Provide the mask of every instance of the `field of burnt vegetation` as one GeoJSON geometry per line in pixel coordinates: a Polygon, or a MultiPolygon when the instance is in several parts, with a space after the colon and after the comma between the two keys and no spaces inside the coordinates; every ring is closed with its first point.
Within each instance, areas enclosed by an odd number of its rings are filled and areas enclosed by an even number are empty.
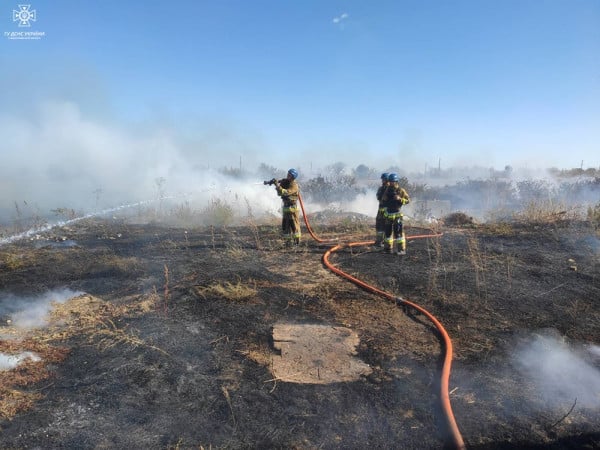
{"type": "MultiPolygon", "coordinates": [[[[515,181],[509,167],[485,177],[452,181],[449,173],[435,172],[426,180],[402,178],[412,200],[405,213],[407,256],[386,254],[372,244],[379,174],[363,165],[349,171],[334,165],[321,175],[300,182],[307,219],[300,247],[286,248],[280,237],[278,215],[243,196],[209,196],[200,208],[159,193],[155,202],[88,215],[62,206],[45,215],[19,200],[4,222],[0,239],[0,449],[97,449],[386,448],[431,449],[463,447],[471,449],[600,449],[600,179],[596,172],[554,172],[551,179],[515,181]],[[444,373],[449,350],[451,365],[444,392],[444,373]],[[362,284],[331,270],[330,265],[362,284]]],[[[280,175],[279,170],[263,165],[255,176],[258,181],[280,175]]]]}

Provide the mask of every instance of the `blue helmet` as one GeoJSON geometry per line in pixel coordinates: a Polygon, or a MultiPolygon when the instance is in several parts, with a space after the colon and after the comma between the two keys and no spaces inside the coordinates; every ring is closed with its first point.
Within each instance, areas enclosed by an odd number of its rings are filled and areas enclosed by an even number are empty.
{"type": "Polygon", "coordinates": [[[386,172],[381,174],[381,180],[387,181],[388,179],[389,174],[386,172]]]}
{"type": "Polygon", "coordinates": [[[398,175],[395,173],[390,173],[388,177],[388,181],[391,182],[398,182],[400,181],[398,175]]]}
{"type": "Polygon", "coordinates": [[[291,175],[293,179],[296,179],[298,176],[298,171],[296,169],[292,168],[290,168],[287,173],[291,175]]]}

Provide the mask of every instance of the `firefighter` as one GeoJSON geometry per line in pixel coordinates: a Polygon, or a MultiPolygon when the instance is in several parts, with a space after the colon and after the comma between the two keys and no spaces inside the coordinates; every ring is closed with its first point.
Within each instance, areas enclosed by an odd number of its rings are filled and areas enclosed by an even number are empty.
{"type": "Polygon", "coordinates": [[[282,232],[286,245],[299,245],[301,236],[301,232],[298,205],[297,205],[299,194],[299,186],[296,180],[298,176],[298,172],[295,168],[290,168],[287,173],[287,177],[280,180],[272,180],[278,194],[281,198],[283,203],[282,210],[282,232]]]}
{"type": "Polygon", "coordinates": [[[399,185],[399,178],[397,174],[391,173],[388,177],[389,184],[382,197],[383,202],[385,206],[385,228],[384,249],[390,253],[396,253],[400,255],[406,255],[406,241],[403,226],[403,215],[400,211],[401,207],[409,203],[410,199],[406,190],[399,185]]]}
{"type": "Polygon", "coordinates": [[[385,207],[383,203],[383,195],[388,185],[388,173],[381,173],[381,185],[378,189],[376,193],[376,197],[378,201],[378,209],[375,222],[376,234],[375,246],[381,247],[383,245],[385,233],[385,207]]]}

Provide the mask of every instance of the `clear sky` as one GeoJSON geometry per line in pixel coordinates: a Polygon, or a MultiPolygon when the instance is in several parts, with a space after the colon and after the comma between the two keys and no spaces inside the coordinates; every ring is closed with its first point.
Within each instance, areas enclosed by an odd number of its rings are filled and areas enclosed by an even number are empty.
{"type": "MultiPolygon", "coordinates": [[[[122,164],[126,172],[151,165],[154,177],[174,160],[195,167],[256,167],[262,162],[277,167],[322,165],[342,161],[353,167],[361,163],[381,169],[394,165],[417,170],[433,166],[480,166],[502,169],[507,165],[546,168],[600,167],[600,0],[396,0],[392,1],[320,0],[147,0],[143,1],[31,0],[29,29],[13,18],[21,2],[0,0],[0,150],[5,158],[3,172],[21,169],[36,160],[38,175],[49,159],[114,171],[122,164]],[[11,39],[11,32],[42,31],[41,39],[11,39]]],[[[56,178],[70,176],[68,169],[47,169],[56,178]]]]}

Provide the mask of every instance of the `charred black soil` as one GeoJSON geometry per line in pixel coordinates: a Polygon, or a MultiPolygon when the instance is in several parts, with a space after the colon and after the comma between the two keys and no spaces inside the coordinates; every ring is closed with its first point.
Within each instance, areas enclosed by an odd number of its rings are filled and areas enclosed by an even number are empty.
{"type": "MultiPolygon", "coordinates": [[[[41,361],[29,361],[2,373],[2,407],[0,411],[0,449],[225,448],[398,448],[437,449],[450,445],[439,406],[438,387],[443,348],[436,329],[426,317],[366,291],[327,270],[321,259],[328,246],[313,241],[306,232],[299,248],[285,249],[279,242],[276,226],[248,226],[236,228],[170,228],[166,226],[95,220],[52,231],[38,240],[25,240],[0,247],[0,291],[14,296],[35,295],[64,287],[82,294],[56,307],[46,328],[15,330],[7,316],[0,318],[0,352],[11,354],[29,350],[41,355],[41,361]],[[319,384],[288,382],[272,374],[273,360],[281,355],[273,340],[273,328],[279,324],[322,325],[355,332],[359,338],[355,356],[372,369],[357,380],[319,384]]],[[[440,321],[453,341],[454,357],[450,382],[450,397],[455,418],[468,449],[575,449],[600,447],[600,307],[600,250],[598,234],[585,223],[442,227],[443,237],[410,240],[406,256],[389,255],[372,246],[348,247],[332,254],[336,266],[360,279],[423,307],[440,321]]],[[[313,224],[316,233],[350,242],[372,239],[369,228],[319,225],[313,224]]],[[[407,227],[407,235],[427,234],[427,230],[407,227]]]]}

